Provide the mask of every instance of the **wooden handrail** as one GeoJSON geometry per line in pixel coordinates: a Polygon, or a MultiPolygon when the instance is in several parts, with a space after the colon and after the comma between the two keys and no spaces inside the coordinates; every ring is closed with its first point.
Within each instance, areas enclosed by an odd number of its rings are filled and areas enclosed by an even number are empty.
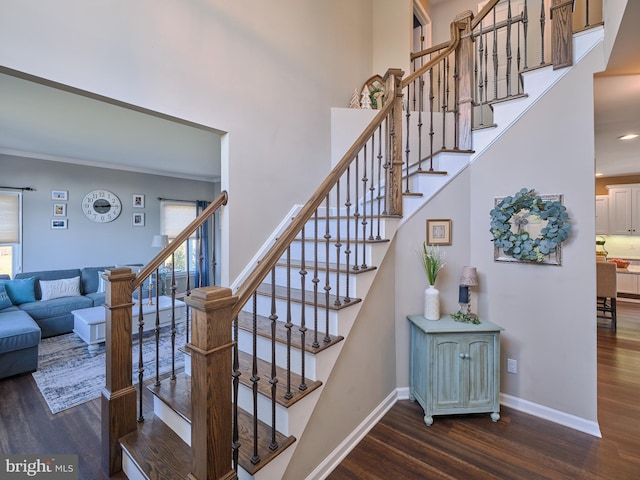
{"type": "Polygon", "coordinates": [[[490,0],[478,13],[472,20],[471,25],[472,32],[484,19],[493,9],[497,4],[501,0],[490,0]]]}
{"type": "Polygon", "coordinates": [[[389,100],[373,119],[342,158],[288,226],[271,247],[256,267],[238,289],[236,294],[238,299],[232,310],[232,318],[236,317],[261,283],[278,261],[303,227],[346,171],[356,154],[361,150],[384,120],[391,112],[394,106],[395,94],[390,94],[394,92],[386,92],[389,100]]]}
{"type": "Polygon", "coordinates": [[[450,41],[451,40],[449,40],[439,44],[420,51],[419,52],[415,52],[410,55],[410,60],[414,60],[417,58],[434,53],[445,48],[449,45],[450,41]]]}
{"type": "Polygon", "coordinates": [[[460,33],[455,21],[450,24],[451,38],[446,49],[440,52],[439,54],[417,70],[404,79],[401,84],[401,88],[404,89],[407,85],[411,84],[414,80],[422,75],[447,56],[456,50],[460,41],[460,33]]]}
{"type": "Polygon", "coordinates": [[[190,238],[193,232],[207,221],[212,214],[222,206],[227,204],[228,200],[228,193],[224,190],[206,209],[202,211],[198,217],[191,222],[171,243],[155,256],[136,276],[132,283],[133,290],[139,287],[144,281],[148,277],[165,261],[167,257],[180,247],[180,245],[190,238]]]}

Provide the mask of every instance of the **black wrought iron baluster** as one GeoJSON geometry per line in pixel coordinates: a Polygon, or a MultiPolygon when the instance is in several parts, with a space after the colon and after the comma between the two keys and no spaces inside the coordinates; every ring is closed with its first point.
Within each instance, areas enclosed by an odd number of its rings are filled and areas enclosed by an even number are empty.
{"type": "Polygon", "coordinates": [[[526,70],[528,69],[528,0],[524,0],[524,4],[522,16],[523,39],[524,59],[524,64],[523,69],[526,70]]]}
{"type": "Polygon", "coordinates": [[[271,427],[271,441],[269,447],[271,451],[277,450],[279,446],[276,436],[276,410],[277,386],[278,382],[276,366],[276,347],[277,325],[278,316],[276,306],[276,272],[274,267],[271,271],[271,312],[269,317],[271,329],[271,376],[270,380],[271,390],[271,412],[272,416],[271,427]]]}
{"type": "MultiPolygon", "coordinates": [[[[406,168],[405,187],[405,192],[410,193],[409,183],[410,153],[410,119],[411,115],[407,99],[407,106],[405,115],[406,119],[406,129],[405,136],[406,134],[405,157],[406,168]]],[[[367,156],[366,151],[366,143],[365,145],[365,153],[364,151],[365,165],[366,165],[367,156]]],[[[414,81],[414,92],[415,90],[415,79],[414,81]]],[[[365,207],[366,209],[366,202],[365,207]]]]}
{"type": "Polygon", "coordinates": [[[517,29],[517,94],[523,93],[523,89],[522,76],[520,73],[521,69],[521,22],[518,22],[517,29]]]}
{"type": "MultiPolygon", "coordinates": [[[[375,138],[372,134],[371,141],[371,146],[370,167],[371,177],[369,181],[370,203],[370,230],[369,239],[372,240],[374,239],[373,233],[374,227],[374,206],[375,184],[375,169],[374,171],[375,163],[375,138]]],[[[407,165],[407,177],[408,175],[408,163],[407,165]]],[[[365,156],[365,163],[367,160],[365,156]]]]}
{"type": "MultiPolygon", "coordinates": [[[[422,120],[424,105],[424,81],[422,75],[418,79],[419,96],[418,99],[418,121],[417,126],[418,148],[418,166],[417,170],[422,172],[422,136],[423,118],[422,120]]],[[[375,139],[375,132],[372,138],[375,139]]]]}
{"type": "Polygon", "coordinates": [[[353,271],[359,271],[358,254],[358,230],[357,226],[359,222],[360,215],[359,210],[360,201],[359,192],[359,154],[357,154],[354,162],[355,164],[355,177],[354,175],[355,183],[355,197],[356,201],[355,205],[354,220],[356,227],[354,230],[354,254],[355,252],[354,258],[353,271]]]}
{"type": "MultiPolygon", "coordinates": [[[[341,215],[340,214],[340,180],[338,179],[336,183],[336,241],[335,245],[336,251],[336,258],[335,297],[334,306],[341,306],[340,295],[340,262],[342,242],[340,228],[341,215]]],[[[366,201],[363,208],[366,209],[366,201]]],[[[366,154],[366,144],[365,146],[365,156],[366,154]]]]}
{"type": "Polygon", "coordinates": [[[479,124],[480,126],[484,126],[484,114],[483,93],[485,87],[483,75],[483,59],[484,49],[483,26],[481,21],[480,26],[478,52],[478,62],[479,74],[478,78],[479,96],[480,117],[479,124]]]}
{"type": "Polygon", "coordinates": [[[541,41],[541,58],[540,65],[543,65],[545,62],[545,26],[546,20],[545,5],[544,0],[542,0],[541,5],[540,23],[541,41]]]}
{"type": "Polygon", "coordinates": [[[444,64],[441,60],[434,68],[438,67],[436,72],[437,82],[435,90],[437,94],[438,100],[437,111],[442,113],[442,144],[444,145],[445,141],[446,103],[446,98],[444,98],[445,87],[444,76],[444,64]]]}
{"type": "Polygon", "coordinates": [[[385,189],[383,197],[383,213],[386,214],[388,210],[387,199],[389,196],[388,192],[390,183],[390,160],[391,156],[390,151],[391,148],[390,143],[391,138],[390,137],[389,116],[387,116],[384,121],[385,129],[385,139],[386,143],[385,152],[385,160],[383,165],[384,171],[384,189],[385,189]]]}
{"type": "Polygon", "coordinates": [[[485,72],[484,77],[484,86],[485,84],[484,93],[484,100],[483,104],[488,104],[489,92],[489,83],[488,85],[489,77],[489,70],[488,57],[489,53],[488,34],[489,33],[485,32],[485,40],[484,45],[485,43],[484,60],[484,68],[485,72]]]}
{"type": "Polygon", "coordinates": [[[171,300],[171,331],[172,353],[172,364],[171,375],[170,379],[175,382],[176,378],[176,369],[175,365],[176,361],[176,348],[175,348],[177,328],[176,329],[175,306],[175,293],[172,293],[171,300]]]}
{"type": "MultiPolygon", "coordinates": [[[[187,240],[186,245],[186,266],[185,264],[186,270],[186,287],[185,296],[190,296],[191,292],[190,270],[189,267],[189,243],[187,240]]],[[[187,329],[187,341],[189,341],[189,332],[188,328],[190,317],[190,307],[187,303],[186,308],[186,314],[185,314],[187,329]]]]}
{"type": "Polygon", "coordinates": [[[587,28],[590,26],[590,22],[589,18],[590,14],[590,9],[589,0],[586,0],[585,9],[586,7],[585,24],[585,28],[587,28]]]}
{"type": "MultiPolygon", "coordinates": [[[[382,126],[379,126],[377,130],[378,132],[378,156],[377,154],[378,162],[377,170],[378,172],[377,195],[377,210],[378,234],[377,239],[380,239],[380,230],[381,214],[382,206],[381,208],[382,196],[382,157],[383,159],[382,150],[382,126]]],[[[355,228],[356,232],[357,235],[357,228],[355,228]]],[[[374,133],[374,137],[375,139],[375,131],[374,133]]],[[[357,245],[356,248],[357,251],[357,245]]]]}
{"type": "Polygon", "coordinates": [[[238,466],[239,450],[240,446],[239,437],[238,412],[238,403],[239,381],[241,374],[239,367],[239,345],[238,341],[239,333],[239,326],[238,317],[236,316],[233,321],[233,337],[234,341],[233,350],[233,363],[232,376],[233,398],[233,404],[232,408],[233,414],[232,450],[233,469],[237,472],[238,466]]]}
{"type": "Polygon", "coordinates": [[[511,88],[512,58],[511,31],[512,23],[512,19],[511,0],[508,0],[507,10],[506,39],[506,82],[506,96],[509,97],[511,96],[511,88]]]}
{"type": "Polygon", "coordinates": [[[429,139],[430,143],[429,162],[429,171],[433,171],[434,139],[435,130],[434,129],[434,96],[433,73],[433,67],[431,67],[428,72],[429,84],[429,139]]]}
{"type": "MultiPolygon", "coordinates": [[[[446,143],[446,123],[448,103],[448,99],[447,97],[449,93],[448,90],[449,86],[448,85],[448,59],[446,58],[439,62],[438,65],[442,72],[437,76],[442,76],[447,75],[442,82],[443,89],[441,93],[439,90],[439,95],[442,95],[443,99],[441,107],[442,115],[442,146],[444,147],[446,143]]],[[[433,157],[433,153],[431,156],[433,157]]]]}
{"type": "Polygon", "coordinates": [[[493,100],[496,100],[498,97],[498,63],[499,65],[498,56],[498,43],[497,38],[498,34],[497,29],[496,14],[496,10],[494,7],[493,12],[493,48],[492,52],[493,60],[493,89],[494,93],[493,100]]]}
{"type": "Polygon", "coordinates": [[[315,348],[319,348],[320,345],[318,339],[318,310],[319,306],[318,302],[319,278],[318,255],[318,240],[319,236],[318,219],[318,210],[316,209],[314,213],[314,239],[313,243],[314,253],[313,257],[314,267],[314,277],[312,281],[313,285],[313,294],[314,298],[313,302],[314,308],[314,337],[312,345],[315,348]]]}
{"type": "Polygon", "coordinates": [[[305,251],[306,237],[305,226],[302,227],[301,234],[302,244],[303,246],[301,254],[301,267],[299,271],[300,276],[301,294],[301,312],[299,332],[300,332],[301,352],[301,382],[297,389],[304,392],[307,388],[305,377],[305,370],[306,334],[307,330],[306,323],[306,274],[307,276],[305,251]]]}
{"type": "Polygon", "coordinates": [[[143,380],[144,374],[143,351],[143,335],[144,321],[143,304],[144,300],[143,291],[143,284],[141,284],[139,288],[138,303],[138,345],[139,349],[138,364],[138,387],[139,391],[138,396],[139,406],[138,404],[139,412],[137,422],[144,422],[143,409],[143,380]]]}
{"type": "Polygon", "coordinates": [[[325,284],[324,288],[325,292],[325,301],[324,305],[325,313],[325,336],[323,340],[325,342],[330,342],[329,331],[329,316],[330,294],[331,287],[330,282],[330,268],[329,264],[330,248],[330,242],[331,236],[329,228],[329,222],[330,200],[329,195],[326,196],[325,229],[325,284]]]}
{"type": "Polygon", "coordinates": [[[286,388],[285,399],[291,399],[293,395],[291,389],[291,356],[292,334],[292,328],[293,326],[291,304],[292,306],[291,295],[291,247],[288,246],[286,256],[286,288],[287,316],[287,320],[285,324],[286,332],[286,348],[287,366],[286,373],[287,377],[286,382],[286,388]]]}
{"type": "MultiPolygon", "coordinates": [[[[361,268],[366,268],[366,252],[365,248],[367,235],[366,235],[368,220],[367,218],[366,201],[363,206],[363,214],[361,223],[362,227],[362,259],[361,268]]],[[[363,160],[363,166],[364,172],[363,176],[361,180],[363,184],[363,192],[367,192],[367,180],[368,180],[366,172],[367,166],[366,149],[363,160]]]]}
{"type": "Polygon", "coordinates": [[[459,147],[460,132],[460,128],[458,120],[460,99],[459,92],[459,87],[460,87],[458,79],[459,75],[458,68],[458,62],[454,60],[453,75],[454,94],[453,105],[453,115],[454,149],[459,147]]]}
{"type": "MultiPolygon", "coordinates": [[[[155,326],[154,330],[155,336],[155,367],[156,369],[154,386],[159,386],[160,384],[159,376],[160,364],[159,352],[160,334],[160,324],[159,301],[159,271],[157,268],[155,272],[156,284],[155,326]]],[[[172,356],[175,343],[175,334],[172,339],[172,356]]],[[[150,282],[150,288],[152,287],[152,283],[150,282]]]]}
{"type": "Polygon", "coordinates": [[[252,321],[252,374],[250,378],[252,386],[253,414],[253,453],[251,459],[252,464],[256,464],[261,460],[258,451],[258,383],[260,379],[257,368],[257,360],[258,356],[257,351],[257,293],[254,293],[253,298],[252,321]]]}
{"type": "Polygon", "coordinates": [[[345,268],[346,283],[345,288],[345,295],[344,302],[351,302],[349,287],[350,289],[350,270],[351,266],[350,262],[351,248],[351,207],[351,187],[350,176],[351,166],[348,166],[346,173],[346,195],[347,197],[345,202],[346,230],[345,268]]]}

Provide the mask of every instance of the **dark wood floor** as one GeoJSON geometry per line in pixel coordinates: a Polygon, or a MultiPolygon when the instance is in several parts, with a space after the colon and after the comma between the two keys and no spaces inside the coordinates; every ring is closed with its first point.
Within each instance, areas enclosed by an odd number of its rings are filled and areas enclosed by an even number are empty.
{"type": "MultiPolygon", "coordinates": [[[[360,480],[491,479],[586,479],[637,480],[640,475],[640,304],[620,303],[617,334],[605,327],[598,327],[598,381],[599,423],[604,438],[600,439],[506,408],[502,408],[500,421],[494,424],[486,414],[437,418],[432,427],[426,427],[422,421],[422,410],[418,405],[407,401],[398,402],[328,478],[332,480],[356,479],[360,480]]],[[[100,404],[98,399],[51,416],[30,374],[0,381],[0,453],[79,454],[80,480],[98,480],[107,478],[100,467],[100,404]]],[[[150,402],[144,406],[150,415],[150,402]]],[[[123,479],[124,474],[113,478],[123,479]]]]}

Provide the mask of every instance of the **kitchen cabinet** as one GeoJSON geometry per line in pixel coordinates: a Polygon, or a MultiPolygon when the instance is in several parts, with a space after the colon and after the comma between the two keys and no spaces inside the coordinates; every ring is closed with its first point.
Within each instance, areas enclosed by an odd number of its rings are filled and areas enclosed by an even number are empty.
{"type": "Polygon", "coordinates": [[[485,320],[478,325],[457,322],[448,316],[436,321],[427,320],[421,315],[411,315],[407,317],[410,322],[410,399],[420,404],[424,412],[424,421],[427,426],[433,424],[433,415],[441,415],[490,412],[493,421],[499,421],[500,353],[500,333],[502,328],[485,320]]]}
{"type": "Polygon", "coordinates": [[[631,185],[621,185],[607,186],[609,191],[608,200],[609,205],[608,234],[615,235],[640,235],[640,185],[635,184],[631,185]]]}
{"type": "Polygon", "coordinates": [[[622,270],[618,270],[616,278],[617,282],[617,293],[640,294],[640,281],[639,283],[640,270],[640,266],[630,266],[626,269],[622,270]]]}
{"type": "Polygon", "coordinates": [[[608,234],[609,200],[608,195],[597,195],[596,198],[595,208],[596,216],[595,229],[595,233],[600,235],[604,235],[608,234]]]}

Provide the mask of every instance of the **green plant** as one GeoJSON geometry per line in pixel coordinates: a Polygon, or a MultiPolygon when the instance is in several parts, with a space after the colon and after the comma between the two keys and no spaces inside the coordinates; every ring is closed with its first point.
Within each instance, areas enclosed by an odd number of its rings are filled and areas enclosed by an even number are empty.
{"type": "Polygon", "coordinates": [[[445,255],[435,246],[430,246],[425,242],[423,242],[423,247],[422,252],[419,253],[423,267],[428,279],[429,284],[433,286],[435,283],[438,273],[445,266],[444,259],[445,255]]]}
{"type": "Polygon", "coordinates": [[[459,311],[450,315],[455,321],[459,322],[477,324],[482,323],[477,315],[465,313],[461,311],[459,311]]]}

